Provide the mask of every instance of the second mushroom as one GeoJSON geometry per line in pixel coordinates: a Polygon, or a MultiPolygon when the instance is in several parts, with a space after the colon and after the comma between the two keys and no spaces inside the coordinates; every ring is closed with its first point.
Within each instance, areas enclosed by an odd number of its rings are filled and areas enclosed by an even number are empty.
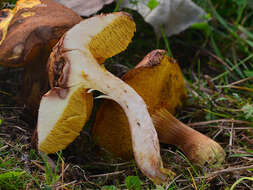
{"type": "MultiPolygon", "coordinates": [[[[122,80],[134,88],[139,95],[143,98],[147,105],[148,110],[151,115],[157,131],[160,142],[174,145],[181,149],[191,161],[196,164],[203,165],[206,163],[213,164],[217,162],[221,163],[225,157],[225,153],[220,145],[208,137],[185,125],[174,117],[173,116],[176,108],[181,106],[183,101],[186,97],[184,81],[180,68],[174,59],[169,58],[164,50],[154,50],[147,55],[136,67],[122,76],[122,80]]],[[[131,145],[131,138],[127,119],[122,109],[114,101],[106,100],[98,110],[93,128],[93,136],[98,145],[99,145],[115,155],[127,159],[132,158],[133,153],[131,145]]]]}

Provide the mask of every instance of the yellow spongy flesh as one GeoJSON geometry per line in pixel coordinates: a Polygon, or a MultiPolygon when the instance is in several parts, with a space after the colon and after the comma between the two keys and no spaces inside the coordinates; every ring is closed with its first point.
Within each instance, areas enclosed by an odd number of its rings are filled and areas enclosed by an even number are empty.
{"type": "Polygon", "coordinates": [[[54,153],[60,150],[64,149],[78,136],[84,125],[89,118],[93,105],[93,98],[91,94],[87,94],[85,87],[80,87],[75,91],[69,99],[66,107],[65,108],[63,113],[56,123],[53,128],[43,142],[38,145],[39,150],[48,154],[50,153],[54,153]]]}
{"type": "Polygon", "coordinates": [[[93,37],[89,44],[89,49],[92,54],[100,63],[104,61],[104,60],[113,56],[123,51],[127,48],[128,44],[130,43],[136,29],[135,23],[134,22],[130,16],[126,14],[119,17],[115,19],[112,23],[107,26],[99,33],[93,37]]]}

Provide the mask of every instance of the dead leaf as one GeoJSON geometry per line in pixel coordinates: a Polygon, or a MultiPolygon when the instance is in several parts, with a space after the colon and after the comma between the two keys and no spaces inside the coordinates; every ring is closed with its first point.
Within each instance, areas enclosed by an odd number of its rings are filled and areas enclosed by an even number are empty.
{"type": "Polygon", "coordinates": [[[82,16],[89,16],[93,14],[94,14],[101,9],[104,5],[109,4],[113,2],[113,0],[54,0],[73,10],[77,13],[82,16]]]}
{"type": "MultiPolygon", "coordinates": [[[[138,11],[143,17],[146,22],[151,24],[154,28],[157,35],[160,36],[160,30],[162,25],[164,27],[165,35],[170,36],[181,32],[186,29],[193,24],[199,22],[205,22],[204,16],[207,14],[203,10],[190,0],[128,0],[122,0],[119,8],[129,8],[138,11]]],[[[109,4],[113,2],[113,0],[94,0],[90,1],[86,0],[54,0],[73,10],[82,16],[89,16],[97,12],[102,9],[104,5],[109,4]]]]}
{"type": "Polygon", "coordinates": [[[203,10],[190,0],[155,0],[159,3],[154,7],[150,6],[150,0],[139,0],[137,4],[135,1],[123,0],[121,4],[121,8],[128,8],[133,9],[139,12],[143,16],[145,21],[151,24],[159,36],[161,27],[163,25],[166,36],[170,36],[179,33],[186,29],[194,23],[206,21],[203,17],[207,14],[203,10]]]}

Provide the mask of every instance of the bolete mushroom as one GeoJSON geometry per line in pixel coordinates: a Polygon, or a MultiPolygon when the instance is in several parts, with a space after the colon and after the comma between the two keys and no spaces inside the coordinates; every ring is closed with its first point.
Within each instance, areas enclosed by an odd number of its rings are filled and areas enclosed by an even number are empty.
{"type": "Polygon", "coordinates": [[[75,24],[79,23],[82,19],[80,16],[71,10],[64,6],[51,0],[18,0],[14,9],[6,9],[0,10],[0,65],[11,67],[20,67],[24,66],[24,73],[22,89],[20,97],[22,101],[33,113],[37,113],[39,103],[42,95],[49,89],[46,65],[48,58],[53,47],[64,33],[75,24]]]}
{"type": "Polygon", "coordinates": [[[135,30],[135,24],[129,14],[121,12],[103,15],[99,15],[83,21],[76,25],[63,35],[63,36],[54,48],[49,60],[49,75],[50,83],[53,88],[47,93],[42,98],[39,111],[37,127],[38,139],[38,149],[46,153],[52,153],[65,147],[74,140],[83,126],[89,115],[91,102],[90,94],[85,92],[89,89],[95,89],[105,94],[102,97],[114,100],[122,107],[128,119],[132,138],[132,145],[134,154],[137,164],[143,173],[156,183],[165,182],[170,171],[163,167],[160,152],[159,143],[156,132],[144,101],[130,86],[106,70],[101,64],[104,60],[117,54],[126,49],[134,34],[135,30]]]}
{"type": "MultiPolygon", "coordinates": [[[[195,130],[185,125],[171,115],[175,113],[175,108],[181,106],[183,100],[186,96],[184,80],[179,67],[175,60],[167,57],[165,51],[161,50],[155,50],[150,53],[133,69],[127,72],[121,79],[135,89],[138,94],[143,98],[153,119],[158,135],[160,142],[175,145],[183,151],[190,160],[197,164],[212,163],[216,161],[223,161],[225,153],[219,144],[215,142],[211,139],[195,130]]],[[[99,145],[115,155],[129,160],[133,155],[131,145],[131,138],[127,119],[122,109],[114,102],[106,99],[97,112],[95,122],[93,128],[93,135],[98,145],[99,145]]]]}

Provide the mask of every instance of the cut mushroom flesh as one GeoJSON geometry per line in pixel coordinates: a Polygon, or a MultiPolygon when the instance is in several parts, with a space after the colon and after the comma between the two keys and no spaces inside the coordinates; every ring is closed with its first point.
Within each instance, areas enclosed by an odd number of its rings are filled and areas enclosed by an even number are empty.
{"type": "MultiPolygon", "coordinates": [[[[49,72],[54,70],[55,64],[59,61],[63,61],[62,71],[60,75],[49,74],[52,85],[56,84],[60,88],[74,88],[79,85],[87,89],[94,89],[104,93],[106,97],[115,101],[122,107],[126,114],[129,122],[132,139],[132,144],[135,157],[138,166],[144,174],[156,183],[165,182],[170,171],[163,167],[160,152],[159,144],[156,132],[146,106],[143,100],[135,91],[135,90],[121,80],[105,70],[105,68],[99,64],[106,59],[115,55],[126,49],[134,34],[135,30],[135,24],[130,16],[122,12],[104,15],[96,16],[81,22],[68,31],[62,38],[55,48],[49,59],[49,72]]],[[[51,111],[49,107],[45,105],[51,93],[45,95],[42,99],[39,111],[38,128],[38,137],[39,141],[38,148],[40,149],[42,143],[49,143],[47,142],[41,142],[42,134],[40,134],[40,128],[46,127],[50,127],[49,134],[52,133],[55,126],[51,127],[54,123],[47,123],[43,121],[57,110],[51,111]],[[42,114],[44,119],[41,121],[42,114]]],[[[65,99],[70,96],[65,95],[65,99]]],[[[63,97],[58,96],[59,99],[63,97]]],[[[62,107],[58,109],[62,110],[62,107]]]]}

